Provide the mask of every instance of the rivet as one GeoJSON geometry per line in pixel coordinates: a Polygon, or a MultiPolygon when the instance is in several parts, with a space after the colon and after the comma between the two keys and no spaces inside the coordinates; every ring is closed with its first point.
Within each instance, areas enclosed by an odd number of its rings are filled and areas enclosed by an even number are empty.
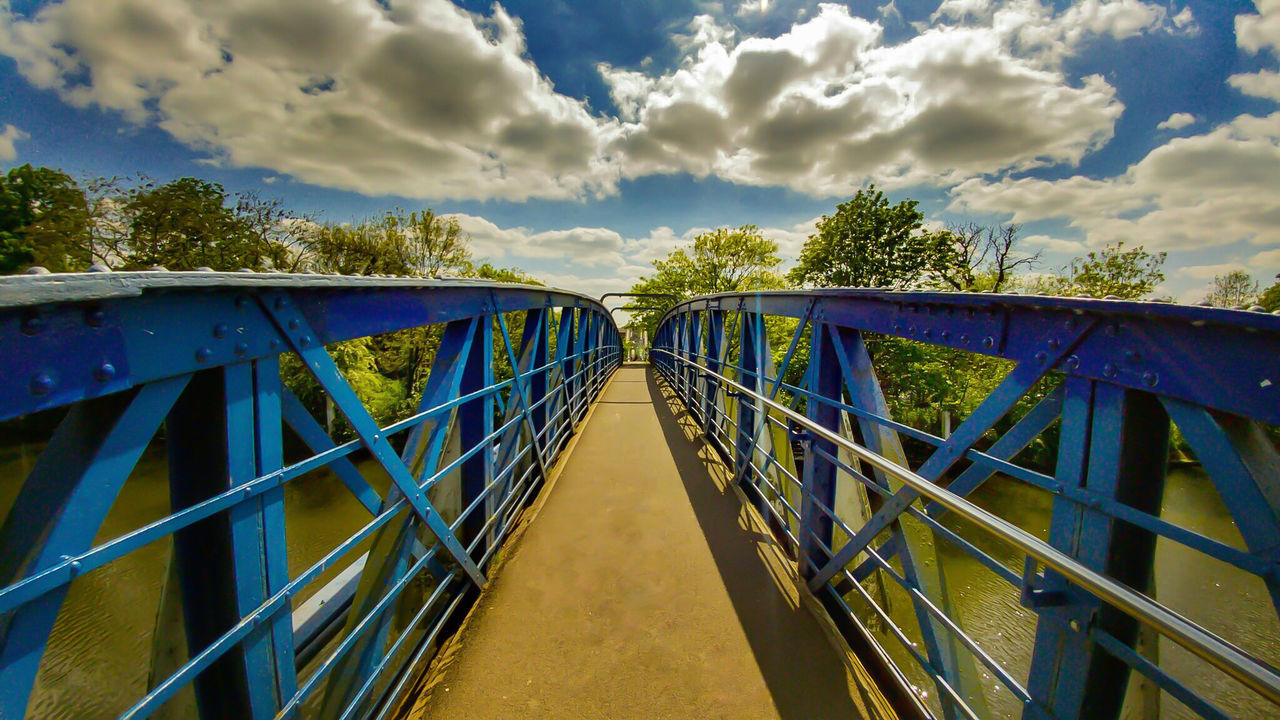
{"type": "Polygon", "coordinates": [[[253,487],[245,487],[242,492],[243,497],[247,498],[253,495],[253,487]]]}
{"type": "Polygon", "coordinates": [[[93,273],[107,273],[112,272],[110,267],[102,263],[95,263],[88,268],[88,272],[93,273]]]}
{"type": "Polygon", "coordinates": [[[892,327],[892,331],[895,333],[900,333],[902,328],[901,324],[899,323],[895,323],[892,327]]]}
{"type": "Polygon", "coordinates": [[[1076,355],[1072,355],[1067,358],[1065,364],[1065,368],[1070,371],[1074,371],[1078,369],[1080,364],[1080,359],[1076,355]]]}
{"type": "Polygon", "coordinates": [[[288,298],[284,297],[278,297],[275,302],[275,309],[280,310],[286,308],[289,304],[288,298]]]}
{"type": "Polygon", "coordinates": [[[1104,365],[1103,372],[1106,377],[1114,377],[1117,373],[1117,366],[1113,363],[1108,362],[1104,365]]]}
{"type": "Polygon", "coordinates": [[[1047,341],[1047,345],[1050,350],[1057,350],[1059,347],[1059,340],[1055,338],[1051,338],[1047,341]]]}
{"type": "Polygon", "coordinates": [[[249,298],[244,295],[240,295],[235,298],[235,305],[237,309],[244,309],[248,306],[249,298]]]}
{"type": "Polygon", "coordinates": [[[277,338],[272,338],[268,341],[268,345],[270,349],[275,350],[280,347],[280,342],[277,338]]]}
{"type": "Polygon", "coordinates": [[[969,342],[969,336],[966,334],[962,334],[960,337],[960,342],[963,344],[967,345],[969,342]]]}
{"type": "Polygon", "coordinates": [[[1075,325],[1075,320],[1072,318],[1068,318],[1064,320],[1063,325],[1066,330],[1070,330],[1074,329],[1075,325]]]}
{"type": "Polygon", "coordinates": [[[994,344],[994,339],[992,336],[988,336],[983,339],[982,343],[983,347],[988,348],[992,348],[994,344]]]}
{"type": "Polygon", "coordinates": [[[241,268],[236,271],[236,272],[243,273],[252,273],[257,272],[251,268],[245,268],[241,268]]]}
{"type": "Polygon", "coordinates": [[[53,390],[55,386],[55,382],[52,376],[46,372],[38,372],[31,378],[30,385],[30,391],[34,394],[39,395],[43,395],[53,390]]]}
{"type": "Polygon", "coordinates": [[[1043,351],[1039,351],[1034,356],[1036,361],[1041,364],[1045,364],[1048,359],[1048,354],[1043,351]]]}
{"type": "Polygon", "coordinates": [[[212,356],[212,351],[207,347],[201,347],[196,350],[195,357],[198,362],[203,363],[209,361],[212,356]]]}
{"type": "Polygon", "coordinates": [[[112,379],[115,375],[116,371],[113,365],[109,362],[103,362],[94,372],[94,377],[99,381],[104,382],[112,379]]]}
{"type": "Polygon", "coordinates": [[[248,353],[248,347],[247,343],[240,342],[236,344],[234,348],[235,355],[242,356],[248,353]]]}
{"type": "Polygon", "coordinates": [[[288,321],[288,325],[289,329],[293,330],[297,330],[300,326],[300,322],[295,318],[288,321]]]}
{"type": "Polygon", "coordinates": [[[24,271],[24,275],[47,275],[52,273],[48,269],[42,266],[32,266],[24,271]]]}
{"type": "Polygon", "coordinates": [[[309,345],[311,342],[311,337],[305,334],[300,337],[299,343],[300,345],[305,346],[309,345]]]}
{"type": "Polygon", "coordinates": [[[224,338],[228,330],[228,326],[224,323],[217,323],[213,328],[213,337],[218,338],[224,338]]]}
{"type": "Polygon", "coordinates": [[[1266,312],[1265,308],[1259,305],[1253,305],[1248,308],[1249,311],[1254,312],[1266,312]]]}
{"type": "Polygon", "coordinates": [[[951,335],[949,331],[943,330],[940,335],[941,339],[944,341],[948,341],[951,335]]]}
{"type": "Polygon", "coordinates": [[[1126,360],[1131,363],[1136,364],[1141,361],[1141,354],[1135,350],[1130,349],[1125,351],[1124,355],[1126,360]]]}
{"type": "Polygon", "coordinates": [[[916,331],[916,325],[912,325],[908,327],[908,334],[910,334],[914,335],[916,331]]]}
{"type": "Polygon", "coordinates": [[[21,331],[28,336],[37,334],[43,330],[45,326],[44,320],[37,314],[32,312],[24,317],[21,324],[21,331]]]}
{"type": "Polygon", "coordinates": [[[1113,323],[1105,326],[1105,334],[1109,336],[1113,337],[1117,335],[1119,331],[1118,325],[1113,323]]]}
{"type": "Polygon", "coordinates": [[[1154,372],[1147,372],[1143,374],[1142,379],[1145,385],[1149,387],[1153,387],[1157,385],[1159,381],[1159,375],[1154,372]]]}
{"type": "Polygon", "coordinates": [[[212,268],[207,266],[201,266],[196,268],[196,272],[214,272],[212,268]]]}
{"type": "Polygon", "coordinates": [[[925,329],[923,332],[923,337],[926,339],[931,339],[932,337],[932,331],[929,329],[925,329]]]}
{"type": "Polygon", "coordinates": [[[85,310],[85,320],[87,324],[93,327],[99,327],[103,325],[105,321],[105,311],[100,306],[91,306],[85,310]]]}
{"type": "Polygon", "coordinates": [[[167,272],[168,270],[167,268],[161,265],[154,265],[149,268],[150,271],[161,272],[167,272]]]}
{"type": "Polygon", "coordinates": [[[73,574],[78,574],[82,568],[82,563],[78,560],[73,560],[70,564],[70,569],[73,574]]]}

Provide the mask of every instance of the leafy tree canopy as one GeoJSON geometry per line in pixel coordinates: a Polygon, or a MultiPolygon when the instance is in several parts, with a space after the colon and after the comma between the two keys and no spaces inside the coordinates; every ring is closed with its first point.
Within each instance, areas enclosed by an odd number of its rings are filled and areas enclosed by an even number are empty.
{"type": "Polygon", "coordinates": [[[26,164],[11,169],[0,178],[0,273],[12,273],[33,265],[41,265],[55,272],[61,272],[86,269],[90,264],[88,249],[89,214],[84,191],[70,176],[58,170],[26,164]]]}
{"type": "MultiPolygon", "coordinates": [[[[696,295],[726,292],[782,288],[786,283],[776,270],[781,261],[777,254],[778,244],[765,238],[756,225],[744,225],[737,228],[720,228],[697,235],[691,246],[678,248],[663,259],[652,261],[656,271],[650,276],[641,278],[630,290],[635,293],[666,293],[682,300],[696,295]]],[[[654,331],[661,314],[674,303],[664,298],[638,298],[635,304],[648,309],[632,312],[634,323],[654,331]]]]}
{"type": "Polygon", "coordinates": [[[1090,251],[1086,257],[1073,260],[1056,280],[1055,289],[1059,294],[1095,298],[1114,297],[1124,299],[1139,299],[1149,293],[1166,278],[1161,268],[1166,258],[1166,252],[1149,253],[1140,245],[1125,251],[1123,241],[1099,251],[1090,251]]]}
{"type": "Polygon", "coordinates": [[[1259,292],[1259,284],[1246,272],[1238,270],[1214,277],[1212,288],[1205,300],[1215,307],[1230,308],[1240,308],[1252,305],[1258,300],[1259,292]]]}
{"type": "Polygon", "coordinates": [[[929,275],[937,276],[953,269],[962,261],[954,248],[952,234],[928,232],[923,225],[923,214],[917,210],[917,202],[908,200],[893,204],[873,184],[865,190],[860,190],[848,201],[839,205],[833,215],[823,217],[817,224],[817,233],[809,237],[802,250],[796,267],[787,276],[794,284],[822,287],[879,287],[904,288],[921,284],[929,275]]]}

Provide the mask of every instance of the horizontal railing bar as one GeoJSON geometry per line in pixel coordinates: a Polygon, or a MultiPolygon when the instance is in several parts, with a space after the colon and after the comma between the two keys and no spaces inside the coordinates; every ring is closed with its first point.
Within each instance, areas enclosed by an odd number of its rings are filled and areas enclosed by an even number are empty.
{"type": "MultiPolygon", "coordinates": [[[[1025,531],[866,448],[720,374],[704,368],[704,372],[765,404],[824,439],[846,449],[872,465],[893,476],[915,491],[930,498],[991,534],[1033,557],[1120,610],[1167,636],[1189,651],[1238,680],[1275,704],[1280,704],[1280,677],[1237,647],[1164,606],[1114,580],[1087,568],[1069,556],[1025,531]]],[[[654,349],[681,362],[688,362],[674,353],[661,349],[654,349]]]]}

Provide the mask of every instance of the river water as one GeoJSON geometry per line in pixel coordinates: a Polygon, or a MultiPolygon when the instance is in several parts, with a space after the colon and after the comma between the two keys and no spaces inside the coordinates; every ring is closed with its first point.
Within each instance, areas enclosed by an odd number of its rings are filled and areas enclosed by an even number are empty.
{"type": "MultiPolygon", "coordinates": [[[[74,581],[44,657],[29,711],[29,717],[86,720],[116,717],[146,692],[156,613],[170,544],[163,539],[74,581]]],[[[1157,547],[1156,598],[1272,664],[1280,666],[1280,625],[1262,583],[1242,572],[1161,539],[1157,547]]],[[[1035,615],[1018,604],[1017,591],[974,560],[942,542],[940,555],[955,609],[964,628],[1016,678],[1025,681],[1034,634],[1035,615]]],[[[308,566],[368,521],[368,513],[330,472],[321,469],[286,485],[285,504],[291,576],[308,566]]],[[[1238,532],[1208,479],[1198,469],[1179,468],[1169,474],[1163,512],[1165,519],[1242,548],[1238,532]]],[[[164,516],[169,511],[166,463],[160,448],[145,454],[109,514],[96,542],[103,542],[164,516]]],[[[1228,714],[1241,717],[1270,717],[1269,707],[1247,690],[1165,641],[1158,648],[1161,666],[1216,702],[1228,714]]],[[[972,496],[978,504],[1043,538],[1047,537],[1050,503],[1048,494],[1009,479],[994,478],[972,496]]],[[[36,457],[36,448],[11,446],[0,450],[0,512],[7,513],[21,481],[36,457]]],[[[949,519],[945,522],[1013,569],[1021,567],[1022,558],[980,532],[949,519]]],[[[1015,699],[989,676],[983,679],[991,717],[1016,718],[1021,714],[1015,699]]],[[[902,625],[914,625],[909,599],[889,584],[886,590],[892,616],[902,625]]],[[[1167,695],[1156,712],[1130,714],[1136,718],[1189,718],[1195,715],[1167,695]]],[[[389,480],[374,463],[366,461],[357,466],[382,493],[389,480]]],[[[880,641],[905,670],[913,663],[886,632],[880,641]]],[[[336,568],[295,599],[295,607],[336,572],[336,568]]],[[[912,680],[932,692],[926,680],[917,673],[912,680]]],[[[348,555],[352,560],[365,551],[362,547],[348,555]]]]}

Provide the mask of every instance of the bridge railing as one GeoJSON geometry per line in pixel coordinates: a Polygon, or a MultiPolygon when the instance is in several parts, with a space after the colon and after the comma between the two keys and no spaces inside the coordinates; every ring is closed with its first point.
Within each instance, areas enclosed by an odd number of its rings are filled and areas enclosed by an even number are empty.
{"type": "MultiPolygon", "coordinates": [[[[1013,296],[830,290],[713,295],[678,304],[661,319],[650,357],[794,559],[811,589],[882,680],[903,714],[948,717],[1119,718],[1263,716],[1280,712],[1280,624],[1280,460],[1272,434],[1280,416],[1280,316],[1166,304],[1013,296]],[[1003,377],[953,431],[935,434],[891,418],[872,354],[887,341],[942,346],[956,358],[975,353],[1000,359],[1003,377]],[[1202,507],[1172,513],[1165,482],[1170,439],[1176,428],[1198,461],[1235,527],[1228,532],[1207,532],[1194,518],[1202,507]],[[1176,562],[1179,575],[1221,579],[1215,593],[1194,593],[1194,607],[1172,606],[1155,593],[1176,562]],[[1243,617],[1225,619],[1204,611],[1226,597],[1247,607],[1243,617]],[[1049,461],[1031,461],[1021,452],[1034,442],[1057,450],[1049,461]],[[1009,499],[1045,507],[1041,516],[1008,507],[1009,499]],[[995,484],[1020,491],[976,498],[995,484]],[[1157,573],[1157,548],[1167,558],[1157,573]]],[[[912,384],[914,378],[892,378],[895,387],[912,384]]]]}
{"type": "MultiPolygon", "coordinates": [[[[118,717],[382,717],[392,710],[416,664],[475,595],[498,548],[622,356],[618,331],[605,308],[591,298],[559,290],[474,281],[335,277],[307,275],[145,272],[31,276],[0,280],[0,420],[56,416],[57,427],[27,477],[7,479],[16,496],[0,531],[0,717],[24,718],[56,622],[73,583],[160,540],[166,544],[169,569],[158,607],[136,608],[157,617],[147,683],[119,708],[98,701],[96,710],[118,717]],[[420,340],[437,345],[413,414],[381,428],[326,345],[415,328],[429,328],[420,340]],[[283,498],[287,483],[327,467],[357,499],[368,519],[314,562],[290,572],[296,540],[283,498]],[[144,451],[159,442],[167,455],[169,507],[159,517],[116,537],[102,537],[103,522],[144,451]],[[347,423],[352,440],[334,438],[281,379],[281,356],[287,353],[347,423]],[[352,462],[354,452],[367,453],[391,484],[383,493],[352,462]]],[[[116,698],[122,689],[102,687],[101,695],[116,698]]],[[[46,697],[39,706],[67,713],[46,697]]]]}

